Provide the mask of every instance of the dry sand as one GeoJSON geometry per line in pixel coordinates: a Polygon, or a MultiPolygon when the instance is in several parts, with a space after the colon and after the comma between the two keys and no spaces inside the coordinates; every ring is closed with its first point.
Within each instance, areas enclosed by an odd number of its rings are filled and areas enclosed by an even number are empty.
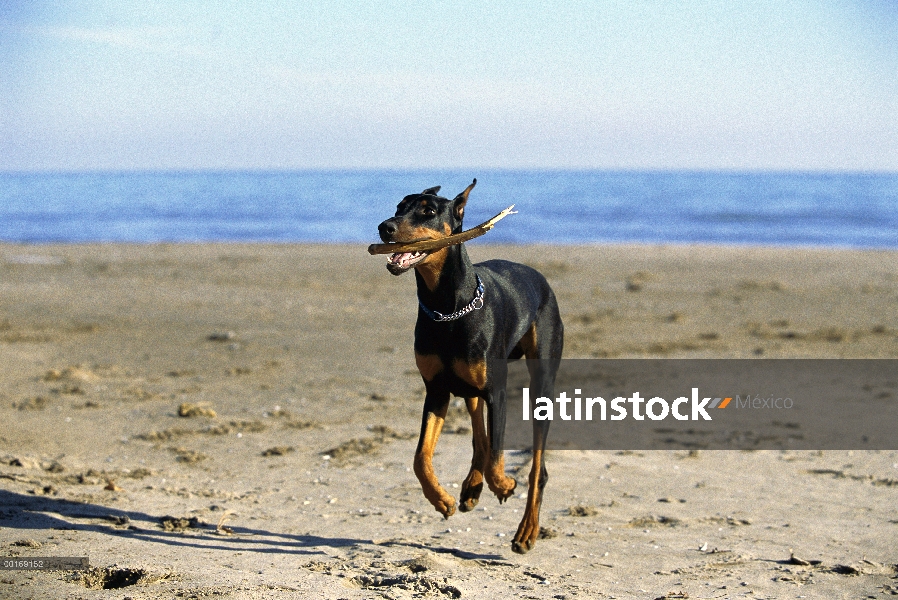
{"type": "MultiPolygon", "coordinates": [[[[362,247],[294,245],[0,246],[0,556],[88,556],[94,569],[88,573],[0,571],[0,597],[69,598],[743,598],[877,598],[898,594],[898,452],[557,451],[548,453],[550,477],[542,513],[545,536],[527,556],[514,555],[509,545],[525,504],[517,495],[501,506],[485,494],[475,511],[443,520],[426,501],[410,468],[424,391],[411,354],[416,305],[413,276],[394,277],[362,247]]],[[[507,247],[473,243],[468,249],[475,260],[499,256],[540,267],[557,292],[566,328],[566,357],[898,357],[898,256],[897,252],[654,246],[507,247]]],[[[442,482],[456,494],[471,458],[466,413],[455,404],[434,460],[442,482]]],[[[508,468],[526,492],[527,452],[508,455],[508,468]]]]}

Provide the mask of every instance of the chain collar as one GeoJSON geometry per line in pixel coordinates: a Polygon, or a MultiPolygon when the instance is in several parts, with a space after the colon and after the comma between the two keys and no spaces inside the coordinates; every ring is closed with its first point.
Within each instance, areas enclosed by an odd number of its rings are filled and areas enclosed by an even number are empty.
{"type": "Polygon", "coordinates": [[[436,311],[432,311],[424,305],[419,298],[419,306],[425,314],[435,321],[439,322],[443,322],[456,320],[466,315],[474,310],[478,310],[482,308],[484,304],[484,286],[479,276],[475,275],[477,283],[476,295],[472,301],[464,307],[450,314],[446,315],[436,311]]]}

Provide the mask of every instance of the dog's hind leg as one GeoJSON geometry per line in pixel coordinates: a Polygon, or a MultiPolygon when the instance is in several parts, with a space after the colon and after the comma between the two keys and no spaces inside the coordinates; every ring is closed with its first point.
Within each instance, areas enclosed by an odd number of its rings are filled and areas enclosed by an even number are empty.
{"type": "MultiPolygon", "coordinates": [[[[522,342],[531,379],[530,383],[536,397],[552,398],[554,394],[554,386],[563,348],[563,329],[554,295],[551,295],[525,338],[522,342]]],[[[517,553],[524,554],[533,548],[539,533],[539,514],[543,497],[543,492],[548,480],[548,474],[544,461],[544,456],[550,421],[546,420],[533,420],[533,455],[525,513],[512,543],[512,550],[517,553]]]]}
{"type": "MultiPolygon", "coordinates": [[[[544,456],[550,421],[546,420],[533,420],[533,426],[532,467],[529,475],[527,500],[524,515],[512,543],[513,552],[524,554],[534,547],[539,531],[539,516],[544,489],[548,480],[548,474],[544,460],[544,456]]],[[[549,360],[528,361],[528,367],[532,365],[531,374],[531,386],[537,393],[539,397],[552,397],[552,390],[554,379],[554,372],[547,370],[549,360]]]]}
{"type": "Polygon", "coordinates": [[[448,408],[449,400],[449,392],[441,390],[437,391],[429,389],[426,394],[419,440],[414,459],[414,471],[422,486],[423,493],[437,511],[447,518],[455,512],[455,499],[445,491],[439,483],[434,471],[432,463],[432,457],[444,423],[448,408]]]}
{"type": "Polygon", "coordinates": [[[524,554],[534,547],[539,531],[539,514],[542,501],[543,491],[548,480],[548,473],[544,461],[545,443],[548,431],[548,421],[542,421],[534,424],[532,468],[529,477],[529,487],[524,515],[512,543],[512,550],[517,553],[524,554]]]}
{"type": "Polygon", "coordinates": [[[467,408],[471,418],[473,441],[473,455],[470,470],[462,486],[459,508],[462,512],[470,511],[476,506],[483,488],[484,472],[488,465],[490,453],[489,446],[489,439],[485,428],[483,407],[485,402],[479,397],[466,398],[467,408]]]}

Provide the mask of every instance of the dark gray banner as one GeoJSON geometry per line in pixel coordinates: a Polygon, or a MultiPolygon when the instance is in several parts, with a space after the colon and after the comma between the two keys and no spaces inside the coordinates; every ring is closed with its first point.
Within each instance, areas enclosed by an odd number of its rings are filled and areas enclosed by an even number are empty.
{"type": "Polygon", "coordinates": [[[666,449],[707,449],[898,450],[898,360],[739,359],[563,359],[550,397],[531,387],[527,361],[508,361],[506,448],[532,447],[534,421],[550,421],[548,449],[608,449],[631,450],[666,449]]]}

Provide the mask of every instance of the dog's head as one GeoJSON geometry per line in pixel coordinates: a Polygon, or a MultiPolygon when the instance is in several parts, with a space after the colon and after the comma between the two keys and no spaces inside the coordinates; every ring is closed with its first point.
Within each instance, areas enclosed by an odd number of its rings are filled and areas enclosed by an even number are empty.
{"type": "MultiPolygon", "coordinates": [[[[476,184],[475,180],[452,200],[437,195],[440,190],[439,186],[429,188],[420,193],[406,196],[397,206],[395,216],[382,222],[378,228],[380,238],[386,243],[406,242],[437,239],[461,232],[465,206],[470,192],[476,184]]],[[[438,250],[396,253],[389,256],[387,267],[392,274],[399,275],[409,270],[438,260],[448,249],[443,248],[438,250]]]]}

